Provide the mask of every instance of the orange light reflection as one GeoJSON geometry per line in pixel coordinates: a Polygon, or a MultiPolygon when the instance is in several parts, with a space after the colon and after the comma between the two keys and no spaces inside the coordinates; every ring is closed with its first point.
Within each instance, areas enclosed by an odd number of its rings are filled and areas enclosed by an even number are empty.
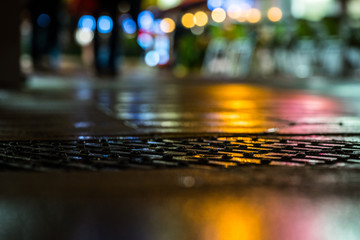
{"type": "Polygon", "coordinates": [[[186,206],[185,212],[199,230],[199,237],[196,239],[207,240],[258,240],[263,238],[264,233],[262,231],[263,228],[262,223],[263,221],[259,210],[251,207],[253,206],[245,202],[239,201],[239,199],[225,199],[222,198],[217,200],[215,199],[205,201],[200,205],[190,201],[186,206]],[[193,210],[197,208],[197,212],[193,210]]]}
{"type": "Polygon", "coordinates": [[[267,127],[265,127],[266,117],[262,108],[265,103],[265,99],[270,93],[267,91],[262,89],[241,85],[231,85],[225,85],[213,87],[208,89],[207,94],[214,103],[214,108],[223,110],[212,113],[212,119],[217,119],[219,122],[219,126],[226,126],[227,128],[222,130],[226,132],[234,131],[238,127],[245,127],[263,128],[264,131],[267,127]]]}

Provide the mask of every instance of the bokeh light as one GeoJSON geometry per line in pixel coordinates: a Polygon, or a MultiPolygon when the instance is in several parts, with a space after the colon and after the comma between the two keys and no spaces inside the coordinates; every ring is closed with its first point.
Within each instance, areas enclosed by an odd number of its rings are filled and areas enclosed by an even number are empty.
{"type": "Polygon", "coordinates": [[[154,40],[152,36],[148,33],[140,33],[138,36],[137,41],[140,47],[146,50],[151,48],[153,46],[154,42],[154,40]]]}
{"type": "Polygon", "coordinates": [[[169,52],[167,50],[163,49],[161,49],[157,50],[157,51],[159,55],[159,60],[158,65],[165,65],[169,62],[170,58],[169,52]]]}
{"type": "MultiPolygon", "coordinates": [[[[336,5],[334,0],[292,0],[291,9],[292,15],[296,18],[304,19],[314,21],[319,21],[323,18],[330,14],[334,14],[335,7],[336,5]]],[[[339,12],[340,9],[338,5],[338,7],[337,6],[339,12]]],[[[346,1],[349,2],[351,1],[346,1]]]]}
{"type": "Polygon", "coordinates": [[[158,36],[155,38],[154,49],[158,50],[159,49],[164,49],[169,50],[170,48],[170,41],[169,37],[165,35],[160,35],[162,36],[158,36]]]}
{"type": "Polygon", "coordinates": [[[148,66],[153,67],[157,66],[159,64],[160,60],[160,56],[158,52],[154,50],[153,50],[146,53],[145,58],[145,62],[148,66]]]}
{"type": "Polygon", "coordinates": [[[154,19],[153,25],[151,31],[154,35],[155,34],[159,35],[164,33],[161,29],[161,27],[160,27],[162,19],[156,19],[155,21],[154,19]]]}
{"type": "Polygon", "coordinates": [[[113,21],[110,16],[102,15],[104,16],[100,16],[98,20],[98,31],[103,34],[106,34],[111,32],[113,28],[113,21]]]}
{"type": "Polygon", "coordinates": [[[175,7],[181,3],[183,1],[179,0],[157,0],[157,6],[162,10],[164,10],[175,7]]]}
{"type": "Polygon", "coordinates": [[[191,32],[195,35],[200,35],[204,33],[205,28],[204,27],[200,27],[196,26],[192,28],[191,27],[191,32]]]}
{"type": "Polygon", "coordinates": [[[262,16],[260,10],[255,8],[251,8],[253,9],[248,10],[247,15],[247,21],[250,23],[258,23],[261,19],[262,16]]]}
{"type": "Polygon", "coordinates": [[[130,17],[125,18],[122,22],[122,27],[125,33],[129,34],[133,34],[137,31],[137,27],[136,22],[130,17]]]}
{"type": "Polygon", "coordinates": [[[226,13],[224,9],[220,8],[217,8],[213,10],[211,16],[214,22],[220,23],[225,21],[226,17],[226,13]]]}
{"type": "Polygon", "coordinates": [[[205,12],[201,11],[197,11],[199,12],[196,12],[194,16],[195,18],[195,24],[200,27],[205,26],[208,22],[208,16],[205,12]]]}
{"type": "Polygon", "coordinates": [[[170,33],[174,31],[176,26],[176,25],[173,19],[169,18],[163,18],[165,19],[161,20],[160,24],[160,28],[162,32],[166,33],[170,33]]]}
{"type": "Polygon", "coordinates": [[[84,28],[88,29],[92,31],[94,31],[96,27],[96,21],[94,17],[89,15],[85,15],[81,17],[78,22],[78,28],[84,28]]]}
{"type": "Polygon", "coordinates": [[[280,8],[276,7],[273,7],[269,9],[267,15],[268,15],[268,19],[273,22],[277,22],[281,20],[283,15],[282,10],[280,8]]]}
{"type": "Polygon", "coordinates": [[[350,0],[347,5],[347,9],[346,9],[348,14],[350,18],[355,19],[360,19],[360,1],[354,0],[350,0]]]}
{"type": "Polygon", "coordinates": [[[90,44],[94,38],[94,32],[91,30],[87,28],[78,28],[75,34],[75,38],[78,44],[82,46],[86,46],[90,44]]]}
{"type": "Polygon", "coordinates": [[[184,27],[189,28],[191,28],[195,26],[195,16],[191,13],[188,13],[184,14],[181,20],[182,23],[184,27]]]}
{"type": "Polygon", "coordinates": [[[247,21],[246,13],[244,14],[243,14],[239,17],[236,19],[239,23],[243,23],[247,21]]]}
{"type": "Polygon", "coordinates": [[[208,0],[207,3],[208,9],[212,11],[217,8],[220,8],[222,6],[223,2],[223,0],[208,0]]]}
{"type": "Polygon", "coordinates": [[[41,13],[37,19],[37,23],[40,27],[44,28],[48,27],[51,21],[50,16],[47,14],[43,13],[42,15],[41,13]]]}
{"type": "Polygon", "coordinates": [[[153,13],[147,10],[142,12],[141,12],[138,17],[138,24],[139,28],[143,29],[144,30],[150,31],[152,29],[154,22],[155,19],[153,13]]]}
{"type": "Polygon", "coordinates": [[[237,18],[241,17],[243,11],[241,7],[239,7],[241,6],[237,4],[233,4],[231,5],[227,8],[227,12],[228,16],[232,19],[239,19],[237,18]]]}

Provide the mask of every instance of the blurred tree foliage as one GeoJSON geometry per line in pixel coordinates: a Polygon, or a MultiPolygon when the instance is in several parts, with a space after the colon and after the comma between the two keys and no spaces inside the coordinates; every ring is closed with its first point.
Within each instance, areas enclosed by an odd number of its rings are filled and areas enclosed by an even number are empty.
{"type": "Polygon", "coordinates": [[[296,36],[298,38],[315,38],[316,34],[315,30],[311,27],[310,22],[304,19],[299,19],[298,21],[297,19],[297,23],[296,36]]]}
{"type": "Polygon", "coordinates": [[[217,38],[225,38],[229,40],[231,40],[239,38],[244,38],[248,36],[249,32],[249,28],[247,25],[243,24],[234,24],[225,28],[221,26],[217,25],[213,25],[209,26],[209,29],[210,35],[212,39],[217,38]]]}
{"type": "Polygon", "coordinates": [[[194,35],[190,33],[188,34],[184,34],[179,41],[179,43],[177,51],[177,59],[180,64],[190,69],[195,69],[200,67],[202,63],[203,55],[204,55],[205,49],[202,49],[197,40],[197,36],[194,35]]]}
{"type": "Polygon", "coordinates": [[[340,36],[341,26],[341,19],[337,17],[327,17],[322,20],[322,23],[326,32],[328,36],[340,36]]]}

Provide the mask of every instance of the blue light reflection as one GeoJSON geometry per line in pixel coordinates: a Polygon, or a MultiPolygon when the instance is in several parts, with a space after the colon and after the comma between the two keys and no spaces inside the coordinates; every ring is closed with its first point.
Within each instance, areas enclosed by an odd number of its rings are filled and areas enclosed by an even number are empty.
{"type": "Polygon", "coordinates": [[[139,34],[137,41],[140,47],[146,50],[152,47],[154,43],[154,41],[153,37],[149,34],[145,33],[140,33],[142,34],[139,34]]]}
{"type": "Polygon", "coordinates": [[[150,31],[152,29],[154,21],[154,16],[152,12],[148,11],[144,11],[140,13],[138,17],[138,22],[139,28],[143,29],[144,30],[150,31]]]}
{"type": "Polygon", "coordinates": [[[122,23],[122,26],[125,33],[130,34],[134,34],[137,30],[137,26],[135,21],[130,17],[129,17],[125,19],[124,19],[122,23]]]}
{"type": "Polygon", "coordinates": [[[218,8],[222,7],[223,1],[224,0],[208,0],[207,3],[208,9],[212,11],[213,10],[217,8],[218,8]]]}
{"type": "Polygon", "coordinates": [[[85,15],[81,17],[78,22],[78,28],[85,29],[83,28],[90,29],[92,31],[94,31],[96,27],[96,21],[94,17],[89,15],[85,15]]]}
{"type": "Polygon", "coordinates": [[[44,13],[40,15],[39,16],[37,19],[37,23],[40,27],[44,28],[48,27],[51,21],[51,19],[49,15],[44,13]]]}
{"type": "Polygon", "coordinates": [[[105,15],[100,17],[99,16],[98,23],[98,31],[103,34],[106,34],[111,32],[113,28],[113,19],[112,21],[111,17],[105,15]]]}
{"type": "Polygon", "coordinates": [[[145,56],[145,62],[148,66],[153,67],[157,66],[158,65],[160,61],[160,57],[158,52],[156,51],[149,51],[145,56]]]}

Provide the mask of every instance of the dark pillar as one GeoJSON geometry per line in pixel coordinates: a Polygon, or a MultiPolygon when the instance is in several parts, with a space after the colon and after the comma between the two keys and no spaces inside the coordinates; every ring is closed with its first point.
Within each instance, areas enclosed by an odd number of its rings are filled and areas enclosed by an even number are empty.
{"type": "Polygon", "coordinates": [[[6,4],[1,8],[0,21],[0,32],[1,30],[0,39],[0,88],[17,88],[21,86],[21,78],[19,62],[20,54],[20,20],[21,0],[15,0],[10,4],[6,4]]]}

